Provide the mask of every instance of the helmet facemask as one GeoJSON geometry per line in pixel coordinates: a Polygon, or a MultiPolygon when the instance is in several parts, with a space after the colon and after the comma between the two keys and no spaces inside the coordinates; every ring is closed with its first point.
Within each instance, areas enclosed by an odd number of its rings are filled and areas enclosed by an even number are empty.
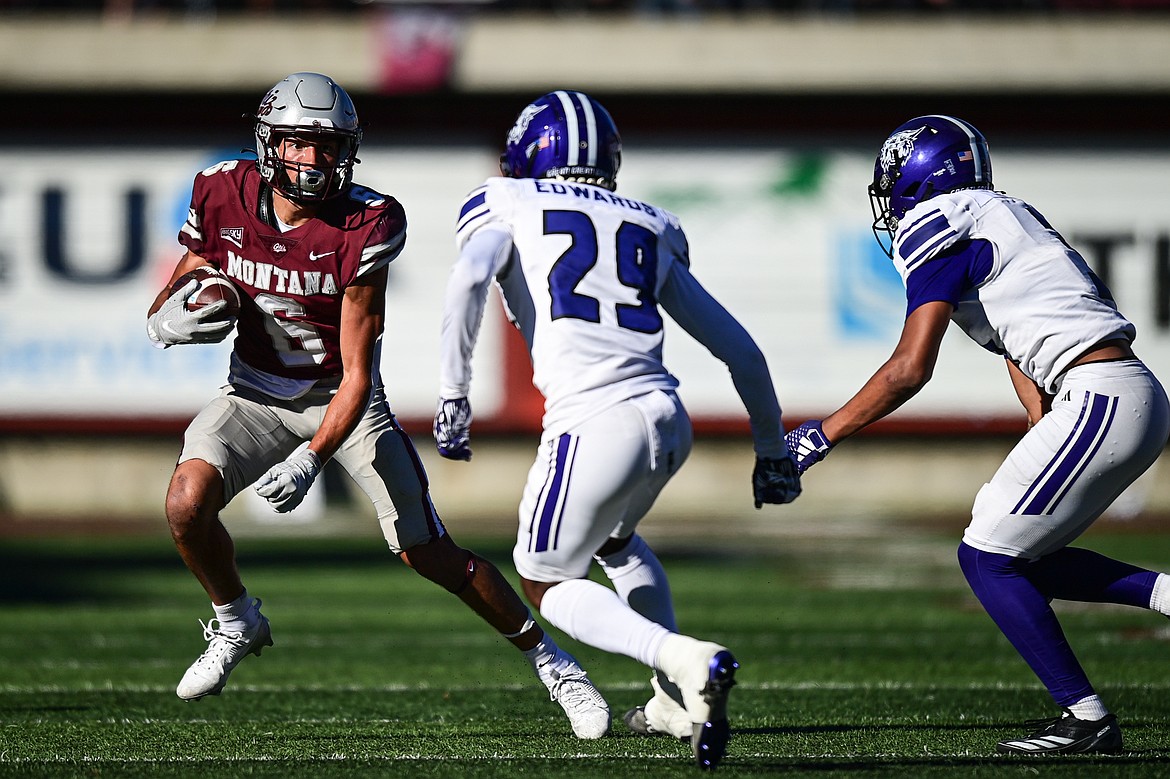
{"type": "Polygon", "coordinates": [[[890,176],[884,173],[874,182],[869,185],[868,190],[872,214],[874,218],[871,228],[878,243],[887,256],[892,259],[893,255],[892,241],[898,225],[898,219],[893,215],[890,205],[890,176]]]}
{"type": "Polygon", "coordinates": [[[318,202],[343,194],[352,183],[353,167],[358,161],[356,155],[357,142],[353,135],[328,131],[308,131],[300,127],[275,126],[259,121],[256,128],[259,167],[262,175],[273,188],[292,201],[300,203],[318,202]],[[309,145],[335,145],[336,154],[328,154],[318,148],[315,164],[287,159],[282,147],[286,142],[299,142],[309,145]]]}
{"type": "Polygon", "coordinates": [[[347,192],[351,184],[362,134],[354,107],[347,93],[326,76],[313,73],[295,73],[281,81],[268,92],[257,111],[255,130],[258,169],[266,182],[288,199],[300,203],[320,202],[347,192]],[[318,146],[316,163],[290,161],[282,147],[288,141],[318,146]],[[323,154],[320,146],[331,147],[336,154],[323,154]]]}

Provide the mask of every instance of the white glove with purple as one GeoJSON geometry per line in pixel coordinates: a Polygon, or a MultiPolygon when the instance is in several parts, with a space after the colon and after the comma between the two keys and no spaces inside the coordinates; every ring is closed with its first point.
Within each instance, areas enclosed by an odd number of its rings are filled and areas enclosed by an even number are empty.
{"type": "Polygon", "coordinates": [[[757,456],[752,478],[754,504],[756,509],[760,509],[763,504],[784,504],[792,502],[801,494],[801,487],[799,473],[792,457],[776,458],[766,458],[757,456]]]}
{"type": "Polygon", "coordinates": [[[453,399],[440,399],[433,424],[433,433],[439,455],[447,459],[469,461],[473,455],[469,445],[470,429],[472,421],[472,411],[467,398],[455,398],[453,399]]]}
{"type": "Polygon", "coordinates": [[[820,420],[810,420],[785,434],[785,440],[794,459],[799,473],[803,474],[813,465],[823,459],[831,449],[833,445],[823,433],[820,420]]]}
{"type": "Polygon", "coordinates": [[[306,447],[268,470],[254,485],[256,492],[267,500],[277,512],[283,513],[293,510],[300,504],[322,468],[322,462],[316,453],[306,447]]]}
{"type": "Polygon", "coordinates": [[[150,340],[164,347],[181,344],[216,343],[223,341],[235,326],[235,318],[214,321],[206,321],[217,316],[227,305],[227,301],[218,301],[194,311],[187,310],[187,299],[199,290],[199,282],[193,279],[168,297],[157,311],[147,319],[147,332],[150,340]]]}

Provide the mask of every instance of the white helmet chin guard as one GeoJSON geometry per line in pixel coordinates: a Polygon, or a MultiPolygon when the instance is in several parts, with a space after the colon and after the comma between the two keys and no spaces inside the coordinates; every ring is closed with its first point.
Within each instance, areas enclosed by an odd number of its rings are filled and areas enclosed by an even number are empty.
{"type": "Polygon", "coordinates": [[[296,202],[316,202],[344,194],[352,183],[353,169],[362,134],[355,108],[348,94],[329,77],[317,73],[299,72],[287,76],[268,91],[256,113],[255,135],[258,169],[265,181],[284,196],[296,202]],[[324,169],[283,161],[279,151],[281,140],[293,135],[310,140],[316,139],[338,142],[339,152],[336,163],[324,169]]]}

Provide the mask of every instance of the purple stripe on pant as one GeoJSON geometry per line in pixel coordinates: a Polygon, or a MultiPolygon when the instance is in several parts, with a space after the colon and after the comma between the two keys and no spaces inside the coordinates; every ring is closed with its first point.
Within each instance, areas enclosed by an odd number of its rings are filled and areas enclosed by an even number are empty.
{"type": "Polygon", "coordinates": [[[1085,469],[1100,447],[1116,413],[1117,398],[1087,392],[1080,416],[1071,434],[1013,510],[1013,514],[1035,515],[1052,513],[1085,469]]]}
{"type": "Polygon", "coordinates": [[[566,462],[572,438],[569,434],[562,434],[558,440],[552,481],[545,496],[535,534],[535,543],[533,551],[540,552],[548,551],[550,547],[550,538],[561,491],[563,487],[567,492],[566,462]]]}

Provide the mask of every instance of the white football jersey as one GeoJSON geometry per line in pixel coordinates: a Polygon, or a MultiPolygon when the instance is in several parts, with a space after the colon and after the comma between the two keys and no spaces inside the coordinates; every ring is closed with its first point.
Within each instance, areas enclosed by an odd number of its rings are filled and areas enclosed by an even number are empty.
{"type": "Polygon", "coordinates": [[[455,265],[445,307],[441,362],[441,392],[444,397],[466,397],[470,382],[470,358],[484,306],[478,299],[493,277],[504,299],[508,315],[524,336],[532,357],[535,385],[545,398],[544,435],[555,435],[620,402],[657,390],[673,391],[679,383],[663,364],[663,310],[728,365],[751,419],[757,452],[768,457],[785,453],[778,404],[765,361],[751,337],[690,275],[687,241],[676,216],[657,207],[596,186],[553,180],[490,178],[466,198],[456,227],[460,261],[455,265]]]}
{"type": "Polygon", "coordinates": [[[1137,331],[1118,311],[1112,297],[1081,256],[1024,201],[988,190],[963,190],[934,197],[913,207],[900,222],[894,241],[894,262],[905,283],[916,271],[959,242],[977,239],[988,241],[994,249],[990,274],[963,293],[952,319],[975,342],[1016,362],[1025,374],[1051,394],[1067,368],[1090,347],[1104,340],[1123,338],[1132,341],[1137,331]]]}

